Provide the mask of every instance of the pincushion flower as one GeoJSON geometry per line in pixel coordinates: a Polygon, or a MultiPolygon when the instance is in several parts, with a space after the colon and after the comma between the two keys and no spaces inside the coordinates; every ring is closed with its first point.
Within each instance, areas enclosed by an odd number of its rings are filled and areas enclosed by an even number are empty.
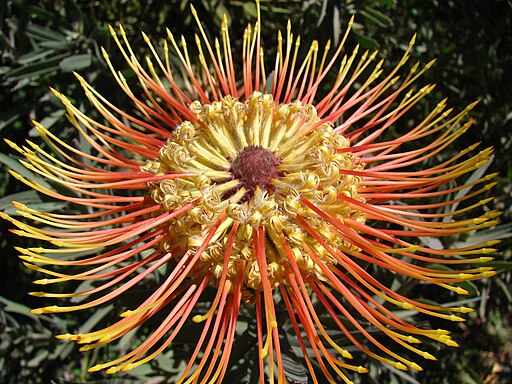
{"type": "Polygon", "coordinates": [[[184,38],[179,44],[171,32],[159,47],[144,36],[151,54],[143,63],[134,54],[122,28],[111,28],[112,37],[140,83],[131,85],[113,66],[106,51],[103,55],[121,89],[133,101],[134,111],[125,111],[115,106],[77,74],[86,96],[104,118],[101,122],[86,116],[57,90],[53,91],[66,108],[68,119],[93,150],[85,153],[35,122],[35,127],[47,145],[43,148],[29,141],[24,147],[8,143],[25,158],[22,164],[61,188],[56,191],[11,171],[12,175],[42,194],[81,207],[83,213],[45,212],[13,202],[23,220],[1,214],[15,225],[17,235],[40,240],[47,245],[35,248],[16,247],[27,267],[48,276],[34,283],[50,287],[62,282],[98,282],[86,291],[69,293],[31,292],[36,296],[61,299],[87,297],[83,302],[47,306],[31,311],[37,314],[76,311],[105,304],[125,294],[156,272],[164,269],[165,277],[146,299],[123,312],[115,324],[83,334],[64,334],[56,337],[77,342],[84,351],[113,342],[159,315],[161,319],[152,332],[127,354],[90,368],[111,373],[129,370],[147,362],[172,345],[183,326],[192,321],[202,325],[202,331],[178,382],[222,383],[237,334],[237,319],[241,306],[254,307],[259,355],[260,382],[286,382],[277,307],[284,307],[313,382],[351,382],[349,371],[364,373],[368,369],[351,363],[352,355],[330,335],[332,326],[343,334],[352,346],[373,358],[402,370],[422,370],[418,360],[436,358],[418,345],[428,339],[450,346],[458,346],[445,329],[424,329],[400,316],[398,308],[452,321],[464,321],[460,314],[472,311],[467,307],[445,307],[408,298],[372,274],[368,266],[466,295],[459,282],[493,276],[494,270],[485,266],[495,242],[450,249],[434,249],[417,240],[421,237],[441,238],[467,234],[496,224],[498,212],[482,209],[490,200],[477,197],[492,187],[492,176],[468,177],[489,161],[492,149],[475,152],[478,143],[450,157],[444,151],[474,124],[468,115],[474,104],[457,113],[443,99],[422,121],[412,126],[402,117],[434,89],[433,85],[414,87],[417,80],[433,63],[406,68],[414,38],[398,64],[386,73],[375,53],[343,50],[352,22],[336,48],[314,42],[305,50],[289,24],[284,37],[278,34],[277,53],[269,69],[266,50],[260,38],[261,20],[245,29],[240,65],[234,58],[226,18],[222,22],[220,38],[210,42],[193,7],[198,26],[196,60],[184,38]],[[208,309],[202,312],[196,306],[213,290],[208,309]]]}

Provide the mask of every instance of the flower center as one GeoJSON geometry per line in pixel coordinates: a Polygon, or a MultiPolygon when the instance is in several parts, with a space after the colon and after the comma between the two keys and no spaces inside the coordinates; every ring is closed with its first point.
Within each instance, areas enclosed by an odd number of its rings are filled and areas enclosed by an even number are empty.
{"type": "Polygon", "coordinates": [[[188,207],[171,222],[167,223],[166,238],[160,245],[163,249],[174,254],[178,259],[187,253],[203,249],[199,262],[189,274],[198,276],[209,272],[218,280],[225,273],[228,280],[237,279],[243,270],[244,297],[250,298],[254,290],[261,289],[262,273],[256,257],[257,247],[255,233],[264,234],[266,275],[272,287],[284,283],[291,256],[304,274],[326,279],[318,261],[325,266],[337,263],[332,252],[353,252],[356,247],[337,235],[338,230],[331,225],[332,218],[364,222],[365,214],[346,203],[340,196],[363,201],[359,195],[361,178],[353,174],[363,169],[363,164],[348,149],[350,141],[334,131],[330,124],[321,122],[314,107],[296,102],[276,105],[271,95],[256,92],[244,102],[228,97],[210,104],[192,103],[189,110],[198,118],[194,121],[185,121],[177,127],[173,137],[162,147],[158,158],[147,162],[142,169],[161,175],[180,175],[149,184],[152,199],[166,211],[174,212],[188,207]],[[204,241],[215,225],[219,225],[205,246],[204,241]],[[327,245],[318,243],[316,234],[322,237],[327,245]]]}
{"type": "Polygon", "coordinates": [[[240,185],[247,189],[246,198],[252,197],[257,186],[264,190],[274,189],[269,180],[278,178],[280,174],[277,167],[280,163],[279,159],[275,157],[273,153],[269,150],[260,146],[249,146],[244,148],[232,162],[230,171],[236,179],[240,179],[240,185]]]}

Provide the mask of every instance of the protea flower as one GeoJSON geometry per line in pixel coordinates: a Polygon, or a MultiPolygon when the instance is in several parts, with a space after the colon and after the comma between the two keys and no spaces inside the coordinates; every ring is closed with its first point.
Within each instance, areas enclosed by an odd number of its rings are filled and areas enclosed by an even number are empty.
{"type": "Polygon", "coordinates": [[[375,268],[462,294],[468,293],[457,283],[493,275],[492,267],[479,266],[490,260],[493,242],[452,249],[431,249],[416,238],[452,237],[495,225],[498,213],[481,209],[489,200],[476,198],[491,187],[492,176],[468,177],[490,160],[491,148],[475,153],[476,144],[448,158],[443,152],[474,124],[467,116],[474,104],[456,113],[442,100],[419,124],[412,125],[400,119],[435,87],[429,84],[416,90],[414,83],[434,62],[405,69],[414,39],[395,68],[385,73],[376,53],[343,52],[352,21],[339,45],[331,50],[329,42],[322,49],[316,40],[304,51],[289,25],[284,38],[279,35],[274,67],[269,69],[260,35],[261,20],[244,30],[241,66],[233,60],[226,16],[222,23],[220,39],[210,42],[193,8],[200,33],[196,40],[198,60],[190,55],[184,39],[180,45],[170,32],[159,49],[144,35],[152,55],[142,64],[134,55],[122,27],[110,29],[120,51],[140,82],[141,95],[114,69],[105,51],[104,56],[121,90],[133,101],[135,112],[118,109],[77,74],[86,95],[107,122],[93,120],[81,112],[63,94],[53,91],[66,107],[68,118],[95,153],[85,153],[35,122],[35,126],[47,145],[45,149],[29,141],[25,147],[9,144],[25,157],[23,165],[70,192],[57,192],[12,172],[13,176],[44,195],[82,207],[83,214],[48,213],[14,202],[19,214],[40,227],[3,215],[19,228],[15,233],[48,243],[42,248],[17,248],[27,267],[49,276],[34,283],[49,286],[68,281],[98,281],[90,290],[72,293],[31,292],[45,298],[89,297],[89,301],[33,309],[34,314],[76,311],[110,302],[159,270],[165,270],[165,279],[145,300],[122,313],[118,322],[85,334],[64,334],[56,337],[77,342],[85,351],[113,342],[158,315],[163,317],[150,335],[127,354],[89,369],[111,373],[145,364],[169,346],[187,322],[201,323],[203,331],[178,382],[222,382],[237,333],[237,317],[241,306],[254,307],[259,354],[260,382],[285,382],[277,305],[285,308],[313,382],[349,382],[348,371],[366,372],[367,368],[350,364],[351,354],[331,336],[330,328],[340,330],[354,347],[373,358],[402,370],[422,370],[416,360],[436,358],[417,344],[429,339],[451,346],[458,346],[444,329],[423,329],[398,315],[399,308],[453,321],[464,321],[458,314],[472,311],[466,307],[444,307],[406,297],[369,272],[375,268]],[[208,311],[200,312],[196,305],[213,289],[208,311]],[[329,85],[326,78],[334,72],[336,80],[329,85]],[[472,219],[458,219],[477,210],[472,219]],[[181,65],[171,65],[171,54],[181,65]],[[329,326],[322,320],[329,314],[329,326]]]}

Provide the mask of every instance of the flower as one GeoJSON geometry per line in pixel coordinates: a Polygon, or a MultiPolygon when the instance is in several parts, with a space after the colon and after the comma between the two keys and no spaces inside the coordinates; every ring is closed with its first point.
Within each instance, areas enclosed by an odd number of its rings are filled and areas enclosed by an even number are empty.
{"type": "Polygon", "coordinates": [[[193,7],[200,33],[196,40],[199,61],[194,62],[184,39],[180,46],[169,30],[161,52],[144,36],[152,55],[143,66],[133,53],[122,27],[110,30],[120,51],[141,83],[141,97],[114,68],[106,51],[103,55],[121,89],[134,102],[135,114],[117,108],[77,74],[87,97],[107,123],[86,116],[58,91],[53,91],[66,108],[68,118],[91,148],[91,153],[74,147],[34,121],[35,127],[51,151],[29,142],[23,147],[8,143],[27,159],[21,161],[24,166],[62,188],[54,190],[11,171],[12,175],[42,194],[81,207],[83,213],[45,212],[14,202],[18,215],[40,225],[25,223],[5,214],[1,216],[16,225],[15,234],[47,242],[48,247],[17,248],[27,267],[49,276],[34,282],[43,286],[69,281],[98,282],[87,290],[71,293],[31,292],[45,298],[89,297],[89,301],[33,309],[34,314],[72,312],[104,304],[128,292],[157,271],[165,270],[161,284],[143,301],[126,310],[115,324],[88,333],[58,335],[60,339],[77,341],[85,351],[113,342],[160,314],[163,319],[147,338],[125,355],[90,368],[110,373],[132,369],[149,361],[169,346],[188,321],[203,325],[197,344],[178,382],[221,382],[229,366],[241,305],[254,306],[261,381],[286,382],[277,306],[284,306],[314,383],[321,374],[331,383],[340,379],[349,384],[348,371],[367,372],[365,367],[350,364],[351,354],[333,338],[322,314],[329,314],[331,322],[356,348],[375,359],[401,370],[421,370],[421,366],[403,352],[432,360],[436,358],[416,345],[429,338],[449,346],[458,346],[445,330],[420,328],[394,311],[404,309],[452,321],[464,321],[457,313],[471,312],[471,308],[443,306],[408,298],[372,274],[368,266],[420,282],[438,285],[457,294],[469,293],[457,283],[494,275],[493,268],[479,265],[492,260],[493,242],[448,249],[431,248],[415,238],[441,238],[470,233],[497,224],[498,211],[483,211],[471,219],[460,218],[487,204],[491,199],[475,200],[495,184],[489,181],[496,175],[466,177],[490,161],[491,148],[474,153],[478,143],[448,158],[443,151],[468,130],[474,121],[467,117],[474,103],[457,114],[442,101],[420,122],[394,138],[388,132],[408,125],[400,119],[435,88],[432,84],[416,89],[415,82],[433,63],[415,65],[401,77],[414,42],[413,38],[400,62],[386,75],[375,53],[342,52],[353,21],[333,53],[328,42],[321,51],[315,40],[301,57],[300,37],[294,37],[288,24],[284,45],[280,33],[274,67],[269,71],[260,35],[259,3],[258,22],[247,27],[243,36],[241,80],[232,54],[226,16],[222,23],[220,39],[211,44],[193,7]],[[214,287],[208,310],[200,312],[197,305],[214,287]],[[368,330],[368,326],[383,333],[381,339],[368,330]],[[326,78],[333,73],[337,76],[331,85],[326,78]]]}

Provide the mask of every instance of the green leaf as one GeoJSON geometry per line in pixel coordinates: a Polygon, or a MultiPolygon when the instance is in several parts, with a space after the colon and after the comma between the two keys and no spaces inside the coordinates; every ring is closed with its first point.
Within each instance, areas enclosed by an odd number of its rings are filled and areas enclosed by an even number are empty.
{"type": "Polygon", "coordinates": [[[353,29],[352,32],[355,41],[360,44],[362,48],[367,49],[375,49],[379,46],[376,40],[357,31],[357,30],[353,29]]]}
{"type": "Polygon", "coordinates": [[[68,202],[52,201],[44,201],[43,199],[44,195],[34,190],[28,190],[8,195],[0,199],[0,211],[12,216],[18,216],[16,209],[12,204],[13,201],[29,206],[33,209],[44,212],[51,212],[59,210],[67,206],[68,202]]]}
{"type": "Polygon", "coordinates": [[[50,40],[61,41],[66,40],[66,36],[61,33],[46,27],[31,23],[27,28],[27,35],[36,39],[41,40],[50,40]]]}
{"type": "Polygon", "coordinates": [[[289,382],[300,384],[308,384],[308,377],[307,370],[304,366],[301,359],[297,356],[290,342],[290,338],[296,340],[296,335],[292,332],[293,333],[284,332],[284,336],[282,339],[282,359],[284,372],[286,377],[289,382]]]}
{"type": "Polygon", "coordinates": [[[44,59],[55,54],[55,52],[51,50],[43,49],[39,50],[35,50],[23,55],[18,58],[17,62],[22,65],[27,65],[34,62],[44,59]]]}
{"type": "Polygon", "coordinates": [[[421,384],[416,379],[406,372],[402,371],[399,370],[395,368],[385,364],[382,364],[382,368],[388,370],[392,372],[397,376],[403,379],[398,382],[402,383],[421,384]]]}
{"type": "Polygon", "coordinates": [[[512,223],[508,223],[491,229],[478,231],[477,233],[469,237],[464,241],[455,243],[455,247],[465,247],[474,245],[494,240],[500,240],[512,237],[512,223]]]}
{"type": "Polygon", "coordinates": [[[92,56],[89,54],[80,54],[78,55],[71,56],[64,59],[60,62],[59,67],[65,72],[69,72],[81,70],[87,68],[91,65],[92,61],[92,56]]]}
{"type": "Polygon", "coordinates": [[[6,74],[6,77],[11,81],[20,80],[29,77],[34,78],[46,74],[60,70],[59,64],[63,58],[70,56],[66,53],[39,60],[34,62],[14,69],[6,74]]]}
{"type": "Polygon", "coordinates": [[[4,310],[4,311],[23,315],[31,318],[37,321],[39,320],[38,316],[34,315],[30,313],[30,308],[24,305],[10,300],[2,296],[0,296],[0,302],[1,302],[5,305],[4,310]]]}
{"type": "Polygon", "coordinates": [[[31,359],[26,363],[27,367],[34,368],[40,366],[43,361],[46,360],[50,353],[46,350],[42,349],[36,354],[36,356],[31,359]]]}
{"type": "Polygon", "coordinates": [[[505,270],[512,271],[512,262],[510,261],[492,261],[484,264],[483,265],[487,267],[487,266],[492,267],[499,271],[501,270],[505,270]]]}
{"type": "Polygon", "coordinates": [[[461,281],[453,284],[456,285],[464,289],[469,292],[470,295],[477,295],[479,294],[479,290],[477,286],[474,283],[470,281],[461,281]]]}
{"type": "MultiPolygon", "coordinates": [[[[485,174],[488,168],[493,162],[494,156],[491,156],[489,160],[482,166],[474,171],[471,175],[466,181],[466,184],[470,184],[482,178],[485,174]]],[[[462,189],[455,195],[454,199],[457,200],[462,198],[468,194],[475,185],[471,185],[462,189]]],[[[448,210],[455,211],[459,205],[458,202],[448,206],[448,210]]],[[[453,216],[450,215],[443,218],[443,222],[447,222],[451,221],[453,216]]]]}
{"type": "Polygon", "coordinates": [[[113,305],[108,305],[106,307],[94,310],[94,312],[92,316],[79,328],[79,333],[87,333],[91,331],[95,326],[95,325],[103,319],[106,315],[112,311],[113,305]]]}
{"type": "Polygon", "coordinates": [[[500,279],[496,279],[495,281],[496,283],[501,289],[507,299],[509,303],[512,303],[512,291],[510,286],[502,280],[500,279]]]}
{"type": "Polygon", "coordinates": [[[395,8],[397,4],[397,0],[375,0],[375,3],[379,4],[383,6],[391,7],[395,8]]]}
{"type": "Polygon", "coordinates": [[[40,122],[40,124],[44,126],[46,129],[50,130],[50,129],[56,122],[61,120],[65,115],[65,110],[61,109],[58,110],[53,112],[47,116],[43,118],[40,122]]]}
{"type": "Polygon", "coordinates": [[[366,7],[364,11],[363,9],[360,13],[369,20],[373,22],[381,27],[385,28],[393,26],[393,20],[381,12],[375,9],[370,7],[366,7]]]}
{"type": "Polygon", "coordinates": [[[284,372],[287,379],[290,382],[298,384],[308,384],[308,376],[305,368],[301,362],[298,358],[293,352],[292,347],[289,348],[283,348],[281,356],[282,356],[282,360],[284,372]]]}
{"type": "Polygon", "coordinates": [[[443,249],[445,248],[442,243],[438,238],[432,237],[419,237],[420,242],[429,248],[438,250],[443,249]]]}
{"type": "Polygon", "coordinates": [[[55,189],[51,185],[44,180],[44,178],[27,169],[20,163],[14,159],[4,154],[0,153],[0,163],[3,163],[9,169],[14,171],[24,177],[33,181],[33,182],[42,186],[45,188],[52,190],[55,189]]]}
{"type": "MultiPolygon", "coordinates": [[[[91,280],[83,280],[74,291],[74,293],[84,292],[92,289],[95,288],[95,281],[91,280]]],[[[70,300],[71,303],[76,304],[82,302],[87,299],[88,299],[88,295],[79,295],[71,297],[70,300]]]]}
{"type": "MultiPolygon", "coordinates": [[[[64,202],[43,202],[41,203],[32,203],[29,205],[31,209],[34,209],[38,211],[45,212],[51,212],[55,211],[60,210],[68,205],[68,203],[64,202]]],[[[12,216],[19,216],[19,215],[15,207],[12,206],[5,209],[4,212],[5,213],[12,216]]],[[[17,200],[13,200],[11,201],[15,201],[17,200]]]]}

